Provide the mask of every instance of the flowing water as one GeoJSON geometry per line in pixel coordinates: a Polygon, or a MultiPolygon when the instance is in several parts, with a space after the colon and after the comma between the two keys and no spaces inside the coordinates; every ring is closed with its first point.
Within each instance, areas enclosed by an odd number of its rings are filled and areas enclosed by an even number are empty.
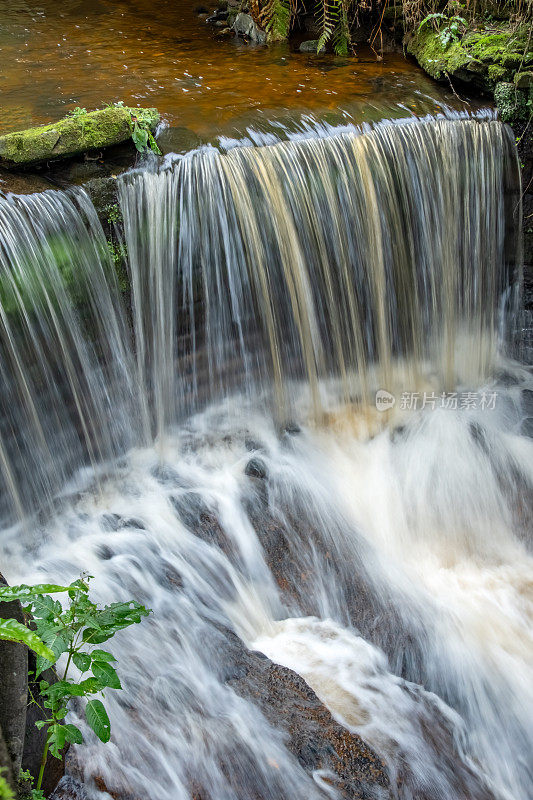
{"type": "MultiPolygon", "coordinates": [[[[3,486],[2,568],[9,580],[71,580],[83,569],[95,575],[94,594],[101,602],[135,598],[155,611],[143,624],[113,640],[124,690],[108,696],[113,743],[102,747],[84,728],[83,770],[96,799],[109,797],[101,787],[138,800],[292,798],[341,797],[325,775],[310,776],[254,702],[238,694],[226,655],[231,630],[249,647],[300,673],[341,723],[367,740],[388,767],[392,796],[408,800],[528,800],[532,778],[533,661],[531,528],[533,384],[529,368],[512,359],[521,252],[517,241],[518,173],[512,134],[498,122],[454,119],[378,125],[371,131],[338,131],[222,153],[210,147],[168,161],[165,170],[132,172],[119,181],[130,289],[115,274],[95,212],[83,189],[0,199],[0,237],[2,369],[0,463],[3,486]]],[[[386,798],[389,790],[374,785],[365,797],[386,798]]]]}

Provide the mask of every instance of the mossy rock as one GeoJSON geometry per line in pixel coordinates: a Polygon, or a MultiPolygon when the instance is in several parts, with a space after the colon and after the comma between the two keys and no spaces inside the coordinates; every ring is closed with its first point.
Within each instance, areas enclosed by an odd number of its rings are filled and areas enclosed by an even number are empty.
{"type": "Polygon", "coordinates": [[[501,82],[496,85],[494,93],[495,100],[501,119],[505,122],[525,121],[531,116],[533,107],[533,87],[528,91],[522,90],[517,88],[514,83],[506,82],[501,82]]]}
{"type": "Polygon", "coordinates": [[[517,88],[522,89],[529,89],[533,88],[533,71],[528,71],[526,72],[519,72],[514,75],[514,83],[517,88]]]}
{"type": "Polygon", "coordinates": [[[55,123],[0,136],[0,164],[5,167],[22,166],[55,159],[74,156],[89,151],[101,149],[127,141],[132,135],[132,119],[139,117],[153,130],[161,117],[156,109],[138,109],[121,106],[111,106],[105,109],[69,116],[55,123]]]}
{"type": "Polygon", "coordinates": [[[484,91],[492,91],[496,83],[509,80],[521,63],[526,63],[528,34],[527,24],[513,28],[507,25],[502,25],[496,30],[470,30],[459,40],[443,45],[440,32],[428,25],[409,37],[406,43],[408,52],[414,56],[425,71],[437,80],[453,77],[484,91]]]}

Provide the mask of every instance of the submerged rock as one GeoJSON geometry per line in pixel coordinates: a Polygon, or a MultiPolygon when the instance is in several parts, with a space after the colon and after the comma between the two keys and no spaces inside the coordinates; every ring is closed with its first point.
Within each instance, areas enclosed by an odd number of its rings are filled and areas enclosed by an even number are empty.
{"type": "Polygon", "coordinates": [[[319,40],[308,40],[301,43],[299,48],[300,52],[320,54],[327,52],[325,46],[322,46],[318,51],[319,40]]]}
{"type": "Polygon", "coordinates": [[[142,119],[153,131],[160,118],[158,111],[154,108],[148,109],[134,109],[123,106],[112,106],[101,110],[71,115],[54,123],[0,136],[0,165],[6,167],[28,165],[59,158],[69,157],[89,151],[101,149],[124,142],[131,138],[136,113],[142,115],[142,119]]]}

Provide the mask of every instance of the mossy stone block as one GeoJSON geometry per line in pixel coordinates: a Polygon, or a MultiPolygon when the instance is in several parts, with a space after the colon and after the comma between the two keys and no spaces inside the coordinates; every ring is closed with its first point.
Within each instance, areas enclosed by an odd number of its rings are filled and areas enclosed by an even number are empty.
{"type": "Polygon", "coordinates": [[[138,115],[153,129],[159,120],[159,114],[156,109],[136,109],[123,106],[112,106],[105,109],[69,116],[55,123],[0,136],[0,164],[7,167],[12,166],[33,164],[43,161],[72,156],[93,150],[101,149],[127,141],[132,135],[132,119],[138,115]]]}

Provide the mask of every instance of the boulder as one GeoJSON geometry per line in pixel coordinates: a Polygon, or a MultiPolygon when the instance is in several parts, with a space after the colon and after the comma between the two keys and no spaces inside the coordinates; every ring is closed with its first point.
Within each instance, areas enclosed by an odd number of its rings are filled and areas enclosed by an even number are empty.
{"type": "Polygon", "coordinates": [[[318,48],[319,40],[306,40],[300,44],[299,48],[300,52],[309,53],[321,54],[326,52],[325,46],[322,46],[318,52],[318,48]]]}
{"type": "Polygon", "coordinates": [[[154,130],[160,118],[157,109],[136,109],[123,106],[111,106],[101,110],[71,115],[54,123],[0,136],[0,165],[7,168],[33,164],[44,161],[73,156],[90,151],[97,150],[124,142],[131,138],[134,121],[137,115],[154,130]]]}
{"type": "Polygon", "coordinates": [[[232,640],[236,675],[226,680],[236,693],[255,704],[273,727],[283,730],[286,736],[286,747],[296,758],[302,767],[312,776],[319,770],[330,775],[331,788],[336,788],[341,797],[350,798],[354,800],[376,798],[384,800],[392,797],[387,770],[378,755],[356,734],[352,733],[335,721],[331,714],[303,678],[291,670],[275,664],[262,654],[248,651],[235,636],[227,634],[228,643],[232,640]]]}
{"type": "Polygon", "coordinates": [[[241,12],[236,17],[233,26],[233,30],[239,35],[245,37],[258,44],[265,44],[267,40],[267,36],[265,32],[259,28],[251,16],[251,15],[241,12]]]}

